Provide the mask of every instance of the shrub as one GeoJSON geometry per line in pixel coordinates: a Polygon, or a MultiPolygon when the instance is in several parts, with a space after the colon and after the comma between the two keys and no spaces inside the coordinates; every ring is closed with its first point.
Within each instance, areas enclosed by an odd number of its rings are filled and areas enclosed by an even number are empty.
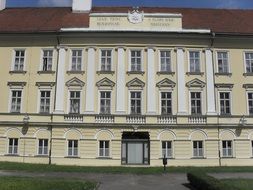
{"type": "Polygon", "coordinates": [[[222,181],[215,178],[207,175],[206,173],[202,172],[189,172],[188,174],[187,172],[187,177],[191,185],[197,189],[198,190],[239,190],[238,188],[231,186],[222,182],[222,181]]]}

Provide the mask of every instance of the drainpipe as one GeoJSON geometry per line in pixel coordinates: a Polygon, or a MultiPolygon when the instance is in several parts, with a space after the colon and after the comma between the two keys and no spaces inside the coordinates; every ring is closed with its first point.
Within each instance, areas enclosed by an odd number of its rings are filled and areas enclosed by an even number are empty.
{"type": "MultiPolygon", "coordinates": [[[[52,138],[53,134],[52,136],[53,124],[53,111],[51,114],[49,129],[50,133],[50,142],[49,157],[49,165],[51,165],[52,161],[52,138]]],[[[59,57],[59,51],[57,50],[57,59],[55,79],[55,84],[54,97],[54,101],[53,110],[55,110],[56,104],[56,94],[57,78],[58,73],[59,57]]],[[[57,38],[57,43],[56,48],[58,48],[59,44],[60,46],[60,41],[59,36],[57,33],[56,40],[57,38]]]]}

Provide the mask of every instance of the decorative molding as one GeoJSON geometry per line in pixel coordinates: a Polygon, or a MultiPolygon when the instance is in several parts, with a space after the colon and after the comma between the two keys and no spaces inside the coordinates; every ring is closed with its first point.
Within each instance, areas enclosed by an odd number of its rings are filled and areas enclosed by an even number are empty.
{"type": "Polygon", "coordinates": [[[135,87],[144,88],[145,84],[144,82],[137,78],[135,78],[133,79],[126,84],[126,85],[128,88],[131,87],[135,87]]]}
{"type": "Polygon", "coordinates": [[[82,87],[86,84],[84,82],[79,79],[75,77],[70,80],[66,82],[66,86],[68,87],[73,86],[77,86],[82,87]]]}
{"type": "Polygon", "coordinates": [[[115,83],[106,77],[102,79],[96,83],[96,86],[99,87],[103,86],[104,87],[109,87],[113,88],[115,85],[115,83]]]}
{"type": "Polygon", "coordinates": [[[12,86],[19,86],[23,87],[26,86],[26,82],[8,82],[7,85],[11,87],[12,86]]]}
{"type": "Polygon", "coordinates": [[[55,82],[36,82],[36,84],[35,85],[39,87],[43,86],[47,86],[48,88],[48,86],[53,87],[55,84],[55,82]]]}
{"type": "Polygon", "coordinates": [[[205,83],[202,81],[196,78],[186,83],[186,85],[188,88],[197,87],[204,88],[206,84],[207,83],[205,83]]]}
{"type": "Polygon", "coordinates": [[[217,88],[231,88],[229,89],[233,88],[234,84],[228,83],[229,84],[221,83],[216,83],[215,86],[217,88]]]}
{"type": "Polygon", "coordinates": [[[139,11],[139,7],[135,7],[134,9],[133,7],[133,10],[128,12],[128,20],[130,23],[137,24],[143,22],[144,16],[144,11],[139,11]]]}
{"type": "Polygon", "coordinates": [[[171,80],[167,78],[164,79],[156,84],[157,87],[160,88],[167,88],[165,87],[174,88],[176,85],[176,83],[171,80]]]}
{"type": "Polygon", "coordinates": [[[247,89],[252,88],[253,90],[253,84],[243,84],[243,88],[247,89]]]}

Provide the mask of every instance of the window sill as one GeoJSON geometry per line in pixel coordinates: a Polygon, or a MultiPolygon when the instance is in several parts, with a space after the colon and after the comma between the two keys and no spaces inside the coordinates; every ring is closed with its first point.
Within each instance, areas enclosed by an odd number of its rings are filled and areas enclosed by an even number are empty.
{"type": "Polygon", "coordinates": [[[50,156],[48,155],[35,155],[34,157],[47,158],[50,156]]]}
{"type": "Polygon", "coordinates": [[[204,72],[186,72],[186,75],[199,75],[203,76],[204,74],[204,72]]]}
{"type": "MultiPolygon", "coordinates": [[[[176,158],[172,157],[166,157],[167,160],[174,160],[176,158]]],[[[165,158],[161,157],[158,159],[162,160],[165,158]]]]}
{"type": "Polygon", "coordinates": [[[206,159],[206,157],[193,157],[190,159],[198,159],[196,160],[201,159],[206,159]]]}
{"type": "Polygon", "coordinates": [[[16,115],[14,114],[20,114],[22,112],[18,111],[10,111],[10,114],[16,115]]]}
{"type": "Polygon", "coordinates": [[[10,74],[26,74],[28,72],[26,71],[9,71],[10,74]]]}
{"type": "Polygon", "coordinates": [[[156,73],[159,75],[173,75],[171,76],[175,75],[175,72],[167,71],[160,71],[156,73]]]}
{"type": "Polygon", "coordinates": [[[143,71],[128,71],[127,73],[128,75],[133,74],[139,74],[144,75],[146,73],[143,71]]]}
{"type": "Polygon", "coordinates": [[[103,74],[109,74],[114,75],[115,73],[115,71],[98,71],[96,72],[98,75],[103,74]]]}
{"type": "Polygon", "coordinates": [[[66,156],[63,158],[71,158],[76,159],[80,159],[80,157],[78,156],[66,156]]]}
{"type": "Polygon", "coordinates": [[[235,157],[221,157],[221,159],[235,159],[235,157]]]}
{"type": "Polygon", "coordinates": [[[227,76],[231,77],[232,75],[232,73],[215,73],[216,76],[227,76]]]}
{"type": "Polygon", "coordinates": [[[66,74],[80,74],[82,75],[86,72],[84,71],[77,71],[71,70],[66,72],[68,73],[66,74]]]}
{"type": "Polygon", "coordinates": [[[17,154],[6,154],[4,156],[19,157],[21,155],[17,154]]]}
{"type": "Polygon", "coordinates": [[[232,116],[232,114],[221,114],[218,116],[222,117],[227,118],[232,116]]]}
{"type": "Polygon", "coordinates": [[[112,157],[104,157],[100,156],[102,157],[96,157],[96,159],[106,159],[104,160],[112,159],[112,157]]]}
{"type": "Polygon", "coordinates": [[[40,115],[46,116],[50,116],[51,114],[48,112],[39,112],[40,115]]]}
{"type": "Polygon", "coordinates": [[[55,71],[39,71],[36,73],[41,74],[55,74],[55,71]]]}
{"type": "Polygon", "coordinates": [[[243,76],[253,76],[253,73],[243,73],[243,76]]]}

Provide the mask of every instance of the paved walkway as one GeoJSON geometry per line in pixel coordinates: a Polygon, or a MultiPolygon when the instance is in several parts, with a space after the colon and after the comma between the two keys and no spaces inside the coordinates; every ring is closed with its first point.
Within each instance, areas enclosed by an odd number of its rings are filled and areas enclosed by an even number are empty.
{"type": "Polygon", "coordinates": [[[59,178],[72,178],[88,180],[95,181],[100,183],[98,190],[189,190],[186,184],[188,184],[186,174],[181,173],[177,174],[169,174],[149,175],[145,175],[123,174],[114,174],[82,173],[78,173],[56,172],[40,173],[36,173],[17,171],[0,171],[0,176],[12,176],[35,177],[59,178]]]}

